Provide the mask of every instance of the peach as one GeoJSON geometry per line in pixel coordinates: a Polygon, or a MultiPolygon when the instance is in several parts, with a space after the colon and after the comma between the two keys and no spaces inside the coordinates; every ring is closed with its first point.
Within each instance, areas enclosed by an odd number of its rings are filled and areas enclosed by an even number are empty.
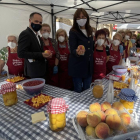
{"type": "Polygon", "coordinates": [[[101,118],[101,121],[104,122],[106,117],[105,113],[102,111],[96,111],[100,114],[101,118]]]}
{"type": "Polygon", "coordinates": [[[111,108],[111,104],[109,102],[105,102],[101,104],[101,109],[102,111],[106,111],[107,109],[111,108]]]}
{"type": "Polygon", "coordinates": [[[111,129],[118,129],[120,127],[121,123],[121,118],[117,115],[108,115],[106,118],[106,122],[111,129]]]}
{"type": "Polygon", "coordinates": [[[121,126],[117,129],[120,131],[124,134],[125,133],[127,133],[127,128],[123,125],[119,125],[121,126]]]}
{"type": "Polygon", "coordinates": [[[89,126],[95,127],[101,122],[101,118],[99,113],[98,112],[94,112],[92,113],[88,113],[87,116],[87,122],[89,126]]]}
{"type": "Polygon", "coordinates": [[[80,126],[85,127],[88,125],[87,122],[87,116],[88,112],[84,111],[80,111],[77,115],[76,117],[77,121],[78,122],[80,126]]]}
{"type": "Polygon", "coordinates": [[[109,115],[118,115],[117,111],[115,109],[109,108],[111,109],[107,109],[105,112],[106,116],[109,115]]]}
{"type": "Polygon", "coordinates": [[[120,111],[124,109],[124,107],[122,103],[120,102],[115,102],[112,104],[112,108],[113,108],[120,111]]]}
{"type": "Polygon", "coordinates": [[[83,50],[85,50],[85,47],[83,45],[79,45],[78,48],[78,49],[83,50]]]}
{"type": "Polygon", "coordinates": [[[99,111],[101,111],[101,107],[99,103],[94,103],[90,105],[89,108],[90,112],[99,111]]]}
{"type": "Polygon", "coordinates": [[[128,115],[130,114],[125,113],[121,113],[120,117],[124,125],[129,125],[131,120],[130,116],[128,115]]]}
{"type": "Polygon", "coordinates": [[[49,55],[50,53],[51,55],[51,51],[49,50],[45,50],[45,53],[49,55]]]}
{"type": "Polygon", "coordinates": [[[88,125],[86,128],[86,132],[87,136],[89,136],[96,137],[95,132],[95,128],[92,127],[88,125]]]}
{"type": "Polygon", "coordinates": [[[95,129],[96,136],[101,139],[105,139],[106,138],[110,135],[110,130],[109,126],[105,123],[102,122],[98,124],[95,129]]]}

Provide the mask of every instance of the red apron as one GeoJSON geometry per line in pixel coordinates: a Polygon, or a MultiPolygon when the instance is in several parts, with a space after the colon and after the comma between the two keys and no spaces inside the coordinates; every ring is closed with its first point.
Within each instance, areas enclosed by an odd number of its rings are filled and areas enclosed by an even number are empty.
{"type": "Polygon", "coordinates": [[[106,65],[107,70],[107,74],[111,72],[112,70],[112,66],[117,65],[119,64],[121,57],[119,49],[119,48],[118,46],[118,51],[114,51],[112,45],[112,43],[110,49],[110,54],[109,59],[106,65]]]}
{"type": "Polygon", "coordinates": [[[47,59],[47,74],[46,83],[50,85],[57,86],[58,86],[58,74],[53,74],[53,69],[55,65],[56,53],[50,40],[49,38],[49,46],[44,46],[44,52],[46,50],[50,50],[52,54],[52,58],[47,59]]]}
{"type": "Polygon", "coordinates": [[[58,49],[60,54],[59,67],[58,79],[59,83],[58,81],[59,84],[58,84],[60,88],[69,89],[69,90],[73,88],[73,84],[72,77],[71,78],[68,74],[68,61],[70,52],[69,51],[67,41],[66,43],[66,48],[60,48],[59,46],[59,42],[58,45],[58,49]]]}
{"type": "Polygon", "coordinates": [[[94,51],[93,58],[94,62],[93,67],[93,71],[92,82],[94,82],[94,80],[99,79],[101,79],[105,77],[106,73],[106,66],[107,56],[106,51],[104,45],[103,48],[103,52],[97,52],[96,50],[96,46],[97,46],[96,44],[94,51]]]}
{"type": "Polygon", "coordinates": [[[129,57],[128,56],[128,49],[129,41],[127,41],[127,46],[125,46],[125,58],[129,57]]]}
{"type": "Polygon", "coordinates": [[[9,74],[16,75],[17,76],[18,75],[23,76],[24,72],[24,59],[18,57],[17,53],[12,53],[11,54],[10,49],[8,46],[8,58],[7,63],[9,74]]]}

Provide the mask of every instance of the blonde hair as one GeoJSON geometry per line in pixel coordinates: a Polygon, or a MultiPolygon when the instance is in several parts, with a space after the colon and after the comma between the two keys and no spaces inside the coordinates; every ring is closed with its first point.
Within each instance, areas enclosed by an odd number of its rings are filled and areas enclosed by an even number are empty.
{"type": "Polygon", "coordinates": [[[121,33],[119,34],[124,33],[126,32],[124,30],[120,30],[116,33],[121,33]]]}
{"type": "Polygon", "coordinates": [[[127,29],[125,32],[125,34],[130,33],[131,34],[130,39],[132,36],[132,32],[131,31],[127,29]]]}
{"type": "Polygon", "coordinates": [[[11,35],[7,35],[6,39],[8,40],[8,37],[15,37],[15,38],[18,43],[18,36],[13,34],[9,34],[11,35]]]}
{"type": "Polygon", "coordinates": [[[122,42],[122,35],[121,34],[117,32],[113,37],[114,40],[115,36],[119,36],[119,37],[122,42]]]}
{"type": "Polygon", "coordinates": [[[51,28],[49,24],[43,23],[41,28],[40,31],[41,31],[43,27],[49,27],[51,32],[51,28]]]}
{"type": "Polygon", "coordinates": [[[58,37],[59,33],[64,32],[65,34],[65,41],[68,41],[68,37],[66,31],[63,29],[58,29],[56,33],[56,38],[58,42],[58,37]]]}

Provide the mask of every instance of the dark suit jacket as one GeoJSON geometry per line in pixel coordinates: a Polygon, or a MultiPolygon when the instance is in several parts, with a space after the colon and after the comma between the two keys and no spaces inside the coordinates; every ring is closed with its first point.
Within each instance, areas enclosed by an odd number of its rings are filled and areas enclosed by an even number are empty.
{"type": "Polygon", "coordinates": [[[69,34],[69,39],[70,49],[71,55],[70,53],[69,64],[69,75],[73,77],[80,78],[86,78],[90,76],[92,76],[93,70],[93,36],[91,35],[88,37],[86,37],[80,29],[77,31],[73,31],[71,30],[69,34]],[[85,55],[81,56],[79,56],[76,54],[76,50],[79,45],[83,45],[84,46],[86,51],[85,50],[85,55]]]}
{"type": "Polygon", "coordinates": [[[18,51],[18,57],[20,58],[24,58],[25,60],[24,64],[24,68],[25,76],[28,76],[32,78],[44,78],[46,74],[46,64],[45,59],[42,55],[43,49],[43,43],[41,39],[39,37],[41,45],[39,43],[36,36],[32,30],[28,27],[27,28],[27,29],[21,32],[20,36],[19,34],[18,48],[17,53],[18,51]],[[32,59],[35,61],[30,63],[28,59],[32,59]]]}

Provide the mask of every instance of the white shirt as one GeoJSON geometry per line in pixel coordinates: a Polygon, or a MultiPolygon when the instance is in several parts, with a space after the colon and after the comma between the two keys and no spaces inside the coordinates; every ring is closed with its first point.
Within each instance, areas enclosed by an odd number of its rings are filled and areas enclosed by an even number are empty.
{"type": "Polygon", "coordinates": [[[41,47],[40,41],[38,36],[38,32],[37,34],[33,29],[29,27],[33,32],[37,38],[38,41],[41,47]]]}
{"type": "Polygon", "coordinates": [[[83,35],[84,33],[86,37],[87,36],[87,32],[86,29],[80,29],[83,33],[83,35]]]}
{"type": "MultiPolygon", "coordinates": [[[[38,35],[38,33],[34,32],[34,30],[33,29],[29,27],[33,32],[37,38],[38,41],[40,46],[41,46],[40,41],[38,35]]],[[[28,59],[28,60],[31,64],[33,61],[33,59],[28,59]]]]}

